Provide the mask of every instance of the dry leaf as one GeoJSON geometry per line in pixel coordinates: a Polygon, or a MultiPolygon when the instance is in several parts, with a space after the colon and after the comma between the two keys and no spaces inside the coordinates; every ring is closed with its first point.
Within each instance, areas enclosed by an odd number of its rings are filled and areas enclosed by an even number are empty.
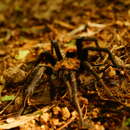
{"type": "Polygon", "coordinates": [[[63,120],[67,120],[70,116],[70,113],[67,107],[63,107],[61,110],[62,118],[63,120]]]}

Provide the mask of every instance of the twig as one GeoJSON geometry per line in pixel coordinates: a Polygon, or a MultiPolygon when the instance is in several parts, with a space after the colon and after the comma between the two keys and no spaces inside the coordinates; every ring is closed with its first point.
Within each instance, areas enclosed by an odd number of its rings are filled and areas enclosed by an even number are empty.
{"type": "Polygon", "coordinates": [[[12,122],[0,125],[0,129],[11,129],[17,127],[26,123],[31,120],[35,119],[35,118],[40,116],[42,114],[46,112],[51,109],[54,105],[52,106],[47,106],[42,109],[39,110],[34,112],[35,113],[25,115],[23,116],[17,117],[19,118],[14,118],[14,121],[12,122]]]}
{"type": "Polygon", "coordinates": [[[70,24],[63,21],[57,20],[57,19],[53,22],[56,24],[60,25],[62,27],[69,29],[74,29],[74,26],[70,24]]]}
{"type": "Polygon", "coordinates": [[[68,33],[68,36],[72,36],[75,35],[75,34],[80,32],[86,29],[87,25],[86,24],[82,24],[84,25],[81,25],[72,31],[68,33]]]}

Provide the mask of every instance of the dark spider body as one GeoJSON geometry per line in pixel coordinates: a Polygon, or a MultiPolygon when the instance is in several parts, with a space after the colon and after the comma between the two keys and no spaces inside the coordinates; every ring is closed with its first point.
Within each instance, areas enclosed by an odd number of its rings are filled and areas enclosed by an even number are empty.
{"type": "MultiPolygon", "coordinates": [[[[38,57],[35,62],[33,71],[30,72],[27,79],[28,83],[24,83],[27,87],[25,94],[26,96],[23,109],[24,108],[27,100],[33,93],[34,89],[42,83],[46,82],[50,82],[52,73],[53,74],[55,74],[57,79],[62,80],[67,87],[68,89],[68,91],[71,101],[73,101],[78,111],[80,119],[80,123],[82,127],[83,125],[83,119],[82,112],[80,108],[80,104],[78,100],[77,93],[77,87],[78,89],[77,81],[77,77],[80,73],[80,71],[89,71],[104,88],[108,93],[111,96],[113,96],[109,90],[105,85],[103,81],[99,76],[93,69],[92,65],[89,63],[88,58],[88,52],[90,51],[94,51],[98,52],[100,57],[103,58],[102,52],[104,52],[108,54],[113,66],[117,67],[121,67],[117,65],[111,52],[106,48],[100,48],[100,47],[96,39],[94,38],[88,38],[82,37],[76,39],[76,51],[69,51],[67,52],[65,57],[62,56],[58,43],[54,40],[51,41],[51,50],[50,52],[48,51],[41,53],[38,57]],[[95,42],[96,47],[83,47],[83,41],[91,41],[95,42]],[[46,74],[48,78],[43,78],[44,76],[42,75],[46,74]],[[56,56],[55,58],[54,53],[54,51],[56,56]],[[43,62],[43,64],[40,63],[43,62]],[[33,76],[33,77],[31,76],[32,74],[33,76]]],[[[21,113],[23,110],[22,108],[22,110],[21,113]]]]}

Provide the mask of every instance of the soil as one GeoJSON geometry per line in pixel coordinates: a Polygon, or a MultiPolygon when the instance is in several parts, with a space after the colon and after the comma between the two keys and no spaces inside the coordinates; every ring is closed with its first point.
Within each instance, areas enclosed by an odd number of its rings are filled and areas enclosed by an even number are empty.
{"type": "Polygon", "coordinates": [[[0,3],[0,129],[18,129],[23,130],[27,129],[36,130],[77,130],[81,129],[90,130],[130,130],[130,37],[130,0],[83,0],[65,0],[67,1],[59,0],[52,1],[50,0],[33,0],[29,1],[5,0],[1,0],[0,3]]]}

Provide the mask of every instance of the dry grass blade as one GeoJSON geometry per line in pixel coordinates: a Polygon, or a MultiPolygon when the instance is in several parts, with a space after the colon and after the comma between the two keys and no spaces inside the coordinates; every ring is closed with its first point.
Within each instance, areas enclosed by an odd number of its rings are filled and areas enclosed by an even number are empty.
{"type": "Polygon", "coordinates": [[[88,26],[92,27],[103,28],[108,26],[108,24],[103,24],[93,23],[88,21],[87,25],[88,23],[88,26]]]}
{"type": "Polygon", "coordinates": [[[87,25],[83,24],[84,25],[81,25],[75,29],[68,33],[68,37],[69,36],[75,35],[75,34],[80,32],[86,29],[87,25]]]}
{"type": "Polygon", "coordinates": [[[55,20],[54,23],[60,25],[60,26],[65,28],[68,29],[74,29],[74,26],[70,24],[63,21],[57,20],[55,20]]]}
{"type": "MultiPolygon", "coordinates": [[[[31,120],[35,119],[35,118],[40,116],[42,114],[46,112],[52,108],[54,106],[47,106],[43,108],[42,109],[35,112],[31,114],[29,114],[15,118],[12,119],[13,121],[9,123],[3,124],[0,125],[0,129],[11,129],[17,127],[26,123],[31,120]]],[[[8,120],[7,118],[6,120],[8,120]]]]}

